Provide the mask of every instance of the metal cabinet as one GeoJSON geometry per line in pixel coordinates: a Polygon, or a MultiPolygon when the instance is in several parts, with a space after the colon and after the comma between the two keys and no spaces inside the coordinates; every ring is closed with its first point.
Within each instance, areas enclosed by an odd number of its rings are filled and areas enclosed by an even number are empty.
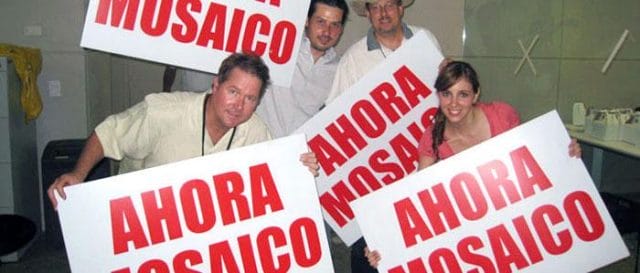
{"type": "MultiPolygon", "coordinates": [[[[25,124],[25,116],[20,104],[20,91],[21,85],[12,62],[4,57],[0,57],[0,214],[15,214],[23,216],[33,221],[38,226],[38,231],[41,225],[41,201],[39,191],[36,128],[34,120],[25,124]]],[[[2,261],[9,262],[18,260],[27,248],[23,248],[17,252],[1,257],[2,261]]]]}

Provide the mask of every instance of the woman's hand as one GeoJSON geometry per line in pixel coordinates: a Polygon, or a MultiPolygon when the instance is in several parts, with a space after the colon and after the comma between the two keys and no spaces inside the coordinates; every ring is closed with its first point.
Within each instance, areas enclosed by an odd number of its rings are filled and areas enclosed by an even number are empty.
{"type": "Polygon", "coordinates": [[[581,147],[580,145],[575,138],[572,138],[569,147],[569,154],[571,157],[580,158],[581,158],[581,147]]]}

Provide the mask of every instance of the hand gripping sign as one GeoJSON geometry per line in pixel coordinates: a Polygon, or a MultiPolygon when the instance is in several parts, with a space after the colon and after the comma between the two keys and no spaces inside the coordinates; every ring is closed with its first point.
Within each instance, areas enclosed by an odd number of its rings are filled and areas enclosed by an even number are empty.
{"type": "Polygon", "coordinates": [[[303,135],[297,135],[264,143],[112,177],[66,188],[68,199],[59,203],[58,212],[72,272],[109,272],[113,273],[156,272],[244,272],[248,273],[269,272],[334,272],[312,175],[299,160],[299,155],[308,150],[303,135]]]}
{"type": "Polygon", "coordinates": [[[582,162],[568,155],[569,136],[556,112],[552,111],[540,117],[451,157],[379,191],[353,202],[352,207],[369,248],[378,250],[381,256],[378,272],[393,273],[454,272],[588,272],[630,255],[582,162]]]}
{"type": "Polygon", "coordinates": [[[320,201],[325,219],[347,245],[353,244],[361,235],[349,204],[353,201],[381,188],[415,171],[417,167],[417,147],[419,139],[423,132],[432,122],[432,117],[437,111],[437,97],[431,86],[435,80],[442,57],[435,45],[429,40],[423,31],[417,33],[400,48],[330,104],[321,112],[296,131],[307,134],[310,149],[315,152],[321,167],[320,175],[316,179],[320,201]]]}
{"type": "Polygon", "coordinates": [[[237,52],[249,52],[261,56],[270,69],[273,83],[282,86],[289,86],[304,31],[304,25],[310,0],[283,1],[275,0],[247,0],[241,1],[221,0],[91,0],[89,4],[81,42],[82,47],[94,49],[152,61],[214,73],[217,73],[220,64],[229,54],[237,52]]]}

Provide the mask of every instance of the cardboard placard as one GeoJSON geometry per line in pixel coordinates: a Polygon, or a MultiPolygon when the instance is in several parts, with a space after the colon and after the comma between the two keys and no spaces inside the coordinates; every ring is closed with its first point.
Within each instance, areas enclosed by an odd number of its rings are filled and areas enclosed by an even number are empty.
{"type": "Polygon", "coordinates": [[[538,118],[477,145],[425,169],[375,193],[351,203],[369,248],[380,251],[379,272],[397,273],[412,272],[552,272],[559,271],[588,272],[628,256],[628,251],[582,161],[568,155],[569,137],[557,113],[553,111],[538,118]]]}
{"type": "Polygon", "coordinates": [[[58,212],[72,272],[108,272],[119,273],[142,272],[184,272],[189,269],[204,272],[334,272],[312,175],[299,160],[300,155],[308,150],[303,135],[296,135],[263,143],[98,180],[65,188],[68,198],[58,204],[58,212]]]}

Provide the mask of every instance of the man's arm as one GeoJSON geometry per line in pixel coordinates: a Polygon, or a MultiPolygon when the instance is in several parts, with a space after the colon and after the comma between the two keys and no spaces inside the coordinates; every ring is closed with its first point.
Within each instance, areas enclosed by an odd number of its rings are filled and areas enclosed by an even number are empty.
{"type": "Polygon", "coordinates": [[[86,178],[88,174],[97,163],[104,158],[104,154],[102,145],[94,131],[88,138],[77,162],[73,170],[58,177],[48,189],[47,193],[54,208],[57,208],[57,202],[53,191],[57,191],[62,198],[66,200],[66,195],[64,191],[64,187],[77,184],[83,182],[86,178]]]}

